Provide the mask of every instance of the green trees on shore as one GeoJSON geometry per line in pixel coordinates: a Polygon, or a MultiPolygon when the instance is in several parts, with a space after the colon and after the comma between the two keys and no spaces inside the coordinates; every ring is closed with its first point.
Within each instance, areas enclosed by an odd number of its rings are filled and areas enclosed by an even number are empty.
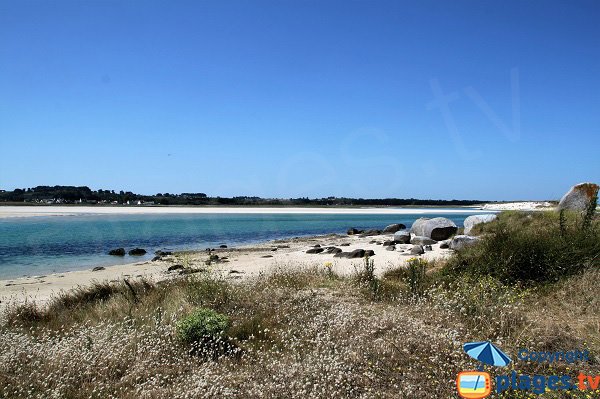
{"type": "Polygon", "coordinates": [[[463,206],[479,204],[487,201],[475,200],[439,200],[435,199],[395,198],[376,199],[333,197],[311,199],[307,197],[299,198],[262,198],[254,196],[216,197],[211,197],[204,193],[183,193],[179,194],[165,193],[158,193],[154,195],[147,195],[137,194],[130,191],[120,191],[100,189],[93,190],[86,186],[38,186],[30,188],[16,189],[12,191],[0,190],[0,203],[5,202],[67,204],[80,203],[128,204],[145,203],[161,205],[218,205],[241,206],[412,206],[434,206],[438,205],[451,206],[463,206]]]}

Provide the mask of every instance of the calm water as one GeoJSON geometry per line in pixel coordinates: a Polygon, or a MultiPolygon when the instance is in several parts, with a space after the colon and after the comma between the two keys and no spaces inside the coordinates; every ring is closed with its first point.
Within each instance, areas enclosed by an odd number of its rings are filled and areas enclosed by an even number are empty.
{"type": "Polygon", "coordinates": [[[434,212],[424,215],[355,215],[291,214],[212,214],[168,215],[134,215],[41,217],[0,219],[0,279],[14,278],[26,275],[37,275],[74,270],[88,269],[94,266],[127,263],[151,258],[155,250],[200,249],[226,244],[232,246],[282,238],[331,233],[345,233],[349,227],[364,228],[382,228],[391,223],[403,223],[409,227],[417,217],[447,217],[461,227],[466,216],[482,212],[474,211],[464,214],[447,214],[434,212]],[[139,247],[146,249],[149,253],[143,257],[115,257],[107,255],[108,250],[120,247],[128,249],[139,247]]]}

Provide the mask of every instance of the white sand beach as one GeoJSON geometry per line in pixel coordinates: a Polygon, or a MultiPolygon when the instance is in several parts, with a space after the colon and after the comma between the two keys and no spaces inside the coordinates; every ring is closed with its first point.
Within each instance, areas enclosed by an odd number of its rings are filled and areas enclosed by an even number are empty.
{"type": "Polygon", "coordinates": [[[0,206],[0,218],[17,217],[56,216],[110,215],[135,215],[158,214],[393,214],[398,215],[409,214],[442,213],[457,214],[470,213],[479,207],[465,207],[461,209],[436,207],[422,208],[394,208],[390,207],[372,208],[344,208],[322,207],[219,207],[209,206],[205,207],[181,206],[59,206],[0,206]]]}
{"type": "Polygon", "coordinates": [[[255,207],[203,206],[57,206],[53,205],[45,206],[0,206],[0,218],[50,216],[115,215],[177,214],[346,214],[395,215],[432,213],[463,214],[473,212],[473,210],[492,211],[517,210],[525,211],[542,210],[549,210],[553,208],[552,203],[545,201],[522,201],[523,202],[488,203],[477,206],[454,207],[450,208],[442,207],[354,207],[350,208],[336,207],[255,207]]]}
{"type": "Polygon", "coordinates": [[[491,203],[483,205],[481,209],[485,210],[494,211],[506,211],[510,210],[529,211],[546,210],[550,210],[554,209],[554,205],[547,201],[526,201],[524,202],[496,203],[491,203]]]}

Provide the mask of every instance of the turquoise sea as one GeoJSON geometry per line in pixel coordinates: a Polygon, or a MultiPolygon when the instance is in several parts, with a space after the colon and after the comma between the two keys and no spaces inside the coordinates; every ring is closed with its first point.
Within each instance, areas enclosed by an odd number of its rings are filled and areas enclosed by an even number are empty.
{"type": "Polygon", "coordinates": [[[475,210],[460,214],[432,210],[429,214],[378,215],[368,214],[177,214],[56,216],[0,219],[0,279],[4,279],[86,269],[93,267],[130,263],[151,258],[156,250],[204,249],[224,244],[231,246],[260,242],[273,239],[332,233],[345,233],[350,226],[361,229],[376,228],[381,229],[390,223],[402,223],[410,227],[413,221],[420,217],[447,217],[460,226],[468,215],[483,212],[475,210]],[[143,257],[116,257],[107,255],[108,250],[123,247],[127,250],[137,247],[145,248],[149,253],[143,257]]]}

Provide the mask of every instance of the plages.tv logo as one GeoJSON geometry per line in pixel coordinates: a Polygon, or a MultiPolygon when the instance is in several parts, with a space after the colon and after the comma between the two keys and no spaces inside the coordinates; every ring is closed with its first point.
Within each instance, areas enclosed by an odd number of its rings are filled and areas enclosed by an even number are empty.
{"type": "MultiPolygon", "coordinates": [[[[587,375],[581,372],[575,377],[568,375],[536,375],[520,374],[513,369],[509,374],[499,374],[495,376],[495,390],[498,395],[509,390],[526,391],[536,395],[540,395],[550,391],[570,391],[575,390],[584,391],[588,390],[595,391],[600,388],[600,375],[587,375]]],[[[479,370],[459,372],[456,382],[457,390],[461,398],[472,399],[480,399],[488,397],[492,390],[492,382],[489,373],[483,371],[484,364],[499,367],[503,367],[511,363],[511,359],[490,341],[466,343],[463,348],[468,355],[480,362],[479,370]]],[[[589,350],[573,350],[565,352],[544,352],[530,351],[526,349],[520,349],[518,353],[518,360],[551,364],[557,362],[563,362],[570,364],[577,362],[588,362],[590,355],[589,350]]]]}
{"type": "Polygon", "coordinates": [[[490,395],[491,391],[491,378],[489,373],[483,371],[484,363],[491,366],[502,367],[507,366],[512,360],[497,347],[488,341],[467,343],[463,347],[465,352],[470,356],[480,362],[479,370],[475,371],[464,371],[459,373],[456,381],[456,385],[459,396],[466,399],[483,399],[490,395]]]}

